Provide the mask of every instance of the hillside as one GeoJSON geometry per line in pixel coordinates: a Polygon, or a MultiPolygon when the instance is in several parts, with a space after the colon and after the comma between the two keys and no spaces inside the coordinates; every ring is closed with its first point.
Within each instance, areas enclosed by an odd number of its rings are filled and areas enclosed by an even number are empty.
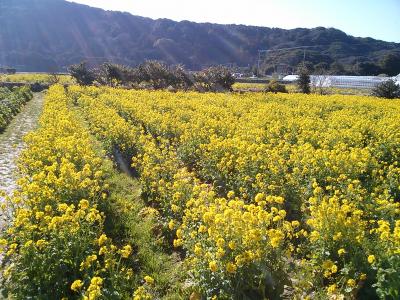
{"type": "MultiPolygon", "coordinates": [[[[358,68],[356,72],[378,73],[383,69],[374,69],[375,64],[380,63],[389,54],[393,54],[388,61],[400,61],[400,44],[381,41],[370,38],[358,38],[350,36],[339,30],[331,28],[298,29],[288,30],[272,28],[238,25],[221,25],[205,23],[201,24],[187,21],[177,22],[165,19],[154,20],[119,12],[112,12],[60,0],[0,0],[0,65],[14,66],[20,71],[44,71],[65,69],[70,64],[85,60],[95,64],[108,60],[123,64],[136,65],[147,59],[157,59],[172,64],[183,64],[190,69],[198,69],[210,65],[234,63],[239,66],[255,66],[259,49],[274,49],[310,45],[319,45],[306,52],[306,60],[315,65],[320,63],[333,69],[337,68],[338,72],[351,72],[358,68]]],[[[272,71],[274,66],[281,63],[295,66],[303,60],[303,50],[297,50],[276,55],[270,56],[263,66],[267,71],[272,71]]]]}

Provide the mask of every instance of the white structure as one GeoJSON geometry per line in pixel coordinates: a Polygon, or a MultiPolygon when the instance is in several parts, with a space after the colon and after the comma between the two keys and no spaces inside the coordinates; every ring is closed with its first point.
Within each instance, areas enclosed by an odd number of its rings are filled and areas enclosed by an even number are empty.
{"type": "Polygon", "coordinates": [[[393,81],[394,79],[399,86],[400,86],[400,74],[395,77],[393,77],[393,81]]]}
{"type": "Polygon", "coordinates": [[[297,75],[288,75],[286,76],[282,79],[283,81],[288,83],[292,83],[298,80],[299,76],[297,75]]]}
{"type": "MultiPolygon", "coordinates": [[[[372,89],[377,85],[389,79],[391,77],[366,76],[346,76],[324,75],[311,75],[310,77],[311,85],[321,87],[332,87],[345,88],[372,89]]],[[[299,76],[297,75],[288,75],[281,80],[288,83],[292,83],[298,80],[299,76]]],[[[391,78],[396,81],[400,85],[400,75],[391,78]]]]}

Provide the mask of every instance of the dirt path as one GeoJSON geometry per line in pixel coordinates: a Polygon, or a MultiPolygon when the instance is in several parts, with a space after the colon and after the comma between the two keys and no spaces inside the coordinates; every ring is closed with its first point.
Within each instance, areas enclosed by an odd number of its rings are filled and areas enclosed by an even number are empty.
{"type": "MultiPolygon", "coordinates": [[[[4,191],[9,194],[16,188],[16,173],[17,171],[16,160],[19,154],[24,147],[23,137],[30,131],[34,130],[37,126],[38,120],[42,110],[43,104],[43,93],[35,93],[33,99],[31,100],[24,106],[19,114],[15,116],[4,132],[0,136],[0,190],[4,191]]],[[[2,200],[0,196],[0,203],[2,200]]]]}

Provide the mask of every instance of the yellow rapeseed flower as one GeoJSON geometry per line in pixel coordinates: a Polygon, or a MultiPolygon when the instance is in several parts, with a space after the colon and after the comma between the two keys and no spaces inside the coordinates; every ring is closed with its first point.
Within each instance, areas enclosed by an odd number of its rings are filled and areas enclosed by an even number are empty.
{"type": "Polygon", "coordinates": [[[83,282],[80,280],[75,280],[71,285],[71,290],[76,292],[80,290],[83,285],[83,282]]]}
{"type": "Polygon", "coordinates": [[[145,276],[144,279],[147,284],[152,285],[154,284],[154,279],[150,276],[145,276]]]}
{"type": "Polygon", "coordinates": [[[170,220],[168,224],[169,229],[172,230],[174,229],[176,224],[174,220],[170,220]]]}
{"type": "Polygon", "coordinates": [[[47,243],[45,240],[41,239],[36,242],[36,247],[37,245],[38,249],[42,250],[46,245],[47,243]]]}
{"type": "Polygon", "coordinates": [[[368,261],[371,265],[372,264],[375,262],[375,256],[373,255],[369,255],[368,257],[368,261]]]}
{"type": "Polygon", "coordinates": [[[124,248],[120,250],[121,256],[124,258],[128,258],[129,256],[132,252],[132,247],[129,245],[127,245],[123,247],[124,248]]]}
{"type": "Polygon", "coordinates": [[[351,287],[355,287],[356,283],[357,282],[353,279],[348,279],[347,284],[347,286],[351,287]]]}
{"type": "Polygon", "coordinates": [[[337,288],[336,284],[333,284],[329,286],[327,290],[328,294],[330,294],[330,295],[334,293],[336,293],[334,292],[338,289],[337,288]]]}
{"type": "Polygon", "coordinates": [[[212,272],[216,272],[218,268],[217,263],[216,261],[211,261],[209,264],[209,268],[212,272]]]}
{"type": "Polygon", "coordinates": [[[230,262],[228,262],[226,266],[226,270],[230,273],[235,273],[237,269],[236,265],[234,263],[230,262]]]}
{"type": "Polygon", "coordinates": [[[104,234],[103,234],[99,237],[98,241],[98,245],[101,246],[107,241],[107,236],[104,234]]]}

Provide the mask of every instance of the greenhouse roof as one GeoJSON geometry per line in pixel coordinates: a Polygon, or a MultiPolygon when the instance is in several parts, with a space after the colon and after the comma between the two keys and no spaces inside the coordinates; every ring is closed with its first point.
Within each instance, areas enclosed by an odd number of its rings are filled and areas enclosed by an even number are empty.
{"type": "MultiPolygon", "coordinates": [[[[315,86],[328,87],[356,88],[367,88],[367,89],[375,87],[378,84],[390,79],[390,77],[368,76],[353,76],[331,75],[310,75],[311,85],[315,86]]],[[[298,80],[299,76],[297,75],[287,75],[282,80],[286,82],[294,82],[298,80]]],[[[397,76],[392,78],[400,85],[400,74],[397,76]]]]}

